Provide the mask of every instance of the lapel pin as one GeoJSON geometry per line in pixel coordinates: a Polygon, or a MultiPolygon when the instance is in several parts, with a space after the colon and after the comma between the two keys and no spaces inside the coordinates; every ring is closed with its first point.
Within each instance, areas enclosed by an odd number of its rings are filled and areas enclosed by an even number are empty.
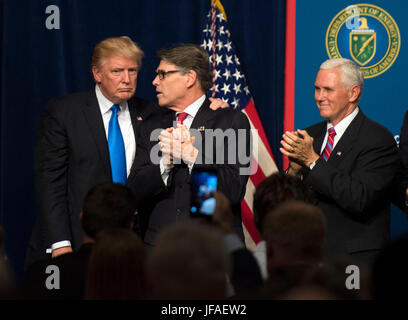
{"type": "Polygon", "coordinates": [[[203,131],[206,129],[204,128],[206,127],[202,126],[198,128],[198,131],[203,131]]]}
{"type": "Polygon", "coordinates": [[[341,156],[342,152],[340,150],[338,153],[337,151],[337,156],[341,156]]]}
{"type": "Polygon", "coordinates": [[[137,119],[139,121],[143,120],[142,119],[142,117],[138,116],[137,119]]]}

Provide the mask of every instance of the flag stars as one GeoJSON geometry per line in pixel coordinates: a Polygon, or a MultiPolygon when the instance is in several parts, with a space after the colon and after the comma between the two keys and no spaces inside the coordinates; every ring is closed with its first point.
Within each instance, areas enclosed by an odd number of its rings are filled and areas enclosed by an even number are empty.
{"type": "Polygon", "coordinates": [[[228,53],[231,49],[232,51],[232,43],[229,41],[228,40],[224,46],[227,50],[228,53]]]}
{"type": "Polygon", "coordinates": [[[231,103],[232,107],[233,105],[235,109],[238,107],[239,103],[239,99],[238,99],[234,97],[233,101],[231,103]]]}
{"type": "Polygon", "coordinates": [[[229,83],[228,86],[225,82],[223,88],[221,88],[221,91],[225,92],[224,93],[225,96],[228,92],[231,92],[229,87],[230,87],[229,83]]]}
{"type": "Polygon", "coordinates": [[[225,34],[224,27],[225,26],[221,26],[219,29],[219,34],[221,35],[225,34]]]}
{"type": "Polygon", "coordinates": [[[246,86],[245,85],[244,90],[246,94],[246,95],[250,95],[250,92],[248,86],[246,86]]]}
{"type": "Polygon", "coordinates": [[[218,40],[217,45],[216,45],[219,51],[221,51],[223,47],[223,42],[220,40],[218,40]]]}
{"type": "Polygon", "coordinates": [[[217,65],[221,63],[222,64],[223,63],[222,59],[222,55],[218,55],[217,53],[216,58],[216,63],[217,65]]]}
{"type": "Polygon", "coordinates": [[[222,78],[221,77],[220,71],[221,72],[220,70],[215,70],[214,72],[215,72],[214,76],[214,80],[215,82],[218,78],[222,78]]]}
{"type": "Polygon", "coordinates": [[[233,64],[232,58],[232,54],[231,56],[225,55],[226,57],[226,61],[228,67],[229,64],[233,64]]]}
{"type": "Polygon", "coordinates": [[[218,18],[220,22],[224,20],[225,20],[223,15],[224,14],[220,13],[217,15],[217,19],[218,18]]]}
{"type": "Polygon", "coordinates": [[[212,92],[214,92],[218,93],[219,91],[219,87],[218,89],[219,85],[218,84],[214,84],[211,89],[212,92]]]}
{"type": "Polygon", "coordinates": [[[210,39],[208,39],[207,45],[208,51],[210,51],[213,45],[213,41],[210,39]]]}
{"type": "Polygon", "coordinates": [[[229,69],[225,69],[225,73],[224,71],[223,75],[226,79],[228,82],[228,80],[231,76],[231,73],[229,69]]]}
{"type": "Polygon", "coordinates": [[[238,57],[236,55],[234,56],[235,62],[237,65],[241,65],[240,64],[238,57]]]}
{"type": "Polygon", "coordinates": [[[235,69],[235,73],[231,76],[234,76],[237,82],[241,77],[241,73],[237,70],[239,69],[235,69]]]}
{"type": "Polygon", "coordinates": [[[241,89],[241,84],[238,84],[234,83],[234,88],[232,89],[236,92],[234,93],[237,94],[243,91],[241,89]]]}

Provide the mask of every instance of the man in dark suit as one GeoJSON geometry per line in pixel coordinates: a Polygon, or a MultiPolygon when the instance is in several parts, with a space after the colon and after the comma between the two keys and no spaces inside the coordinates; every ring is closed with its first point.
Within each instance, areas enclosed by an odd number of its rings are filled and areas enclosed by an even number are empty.
{"type": "Polygon", "coordinates": [[[24,292],[24,297],[31,299],[83,299],[88,261],[90,257],[92,248],[95,242],[96,237],[99,232],[107,228],[118,228],[129,229],[132,227],[134,214],[136,210],[136,201],[133,193],[130,188],[117,183],[106,182],[98,184],[89,191],[85,197],[82,212],[80,216],[81,225],[84,232],[84,241],[79,250],[71,253],[61,255],[53,259],[39,260],[32,264],[25,273],[24,292]],[[48,265],[58,266],[59,270],[59,289],[51,289],[46,286],[47,278],[52,277],[55,275],[46,272],[48,265]]]}
{"type": "Polygon", "coordinates": [[[315,98],[320,115],[327,120],[297,132],[286,132],[283,136],[281,152],[290,158],[289,174],[302,175],[305,182],[317,193],[318,205],[327,217],[326,258],[332,258],[346,256],[371,262],[376,253],[382,248],[389,239],[390,210],[392,183],[399,166],[398,150],[392,134],[384,127],[366,117],[358,106],[363,89],[363,77],[360,68],[348,59],[333,59],[322,63],[315,82],[315,98]]]}
{"type": "Polygon", "coordinates": [[[241,220],[240,203],[244,196],[249,172],[249,158],[244,156],[250,153],[250,127],[248,119],[243,113],[233,109],[219,109],[214,111],[209,108],[210,103],[205,94],[210,88],[212,78],[208,55],[203,49],[195,45],[181,45],[168,49],[159,50],[158,54],[160,61],[153,84],[156,88],[158,102],[162,109],[152,114],[145,120],[137,140],[136,172],[133,186],[139,201],[139,217],[145,243],[152,245],[157,234],[166,226],[190,218],[191,172],[197,169],[216,169],[218,177],[218,190],[223,192],[231,202],[234,215],[234,229],[243,240],[241,220]],[[179,123],[174,128],[176,118],[179,123]],[[168,128],[161,131],[156,128],[168,128]]]}
{"type": "Polygon", "coordinates": [[[52,257],[78,249],[83,242],[83,232],[80,225],[79,216],[85,194],[95,185],[104,181],[127,183],[132,178],[131,173],[136,147],[136,137],[141,120],[156,108],[156,104],[133,96],[135,92],[137,76],[144,52],[128,37],[107,38],[95,46],[92,59],[92,73],[97,86],[89,92],[77,93],[52,100],[47,105],[37,141],[35,157],[35,172],[39,206],[39,213],[29,244],[26,261],[26,266],[35,260],[45,258],[47,250],[52,253],[52,257]],[[117,153],[110,152],[108,140],[111,123],[115,120],[112,107],[118,106],[117,116],[124,147],[123,160],[126,164],[122,168],[123,177],[121,181],[112,176],[111,157],[117,153]]]}

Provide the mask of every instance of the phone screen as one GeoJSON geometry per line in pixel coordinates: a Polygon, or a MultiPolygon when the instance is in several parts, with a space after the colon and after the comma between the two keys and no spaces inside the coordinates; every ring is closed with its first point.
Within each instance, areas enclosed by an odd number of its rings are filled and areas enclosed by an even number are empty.
{"type": "Polygon", "coordinates": [[[215,209],[216,201],[214,195],[217,190],[217,185],[218,181],[216,171],[193,171],[192,176],[192,191],[190,211],[192,217],[211,217],[215,209]]]}

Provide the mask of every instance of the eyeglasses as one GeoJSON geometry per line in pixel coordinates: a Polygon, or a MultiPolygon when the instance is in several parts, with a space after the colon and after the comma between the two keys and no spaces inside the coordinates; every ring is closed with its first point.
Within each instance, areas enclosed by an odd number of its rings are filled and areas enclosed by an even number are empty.
{"type": "Polygon", "coordinates": [[[178,72],[182,71],[180,70],[167,70],[169,71],[161,70],[157,70],[156,73],[157,77],[158,75],[159,80],[163,80],[167,74],[178,72]]]}

